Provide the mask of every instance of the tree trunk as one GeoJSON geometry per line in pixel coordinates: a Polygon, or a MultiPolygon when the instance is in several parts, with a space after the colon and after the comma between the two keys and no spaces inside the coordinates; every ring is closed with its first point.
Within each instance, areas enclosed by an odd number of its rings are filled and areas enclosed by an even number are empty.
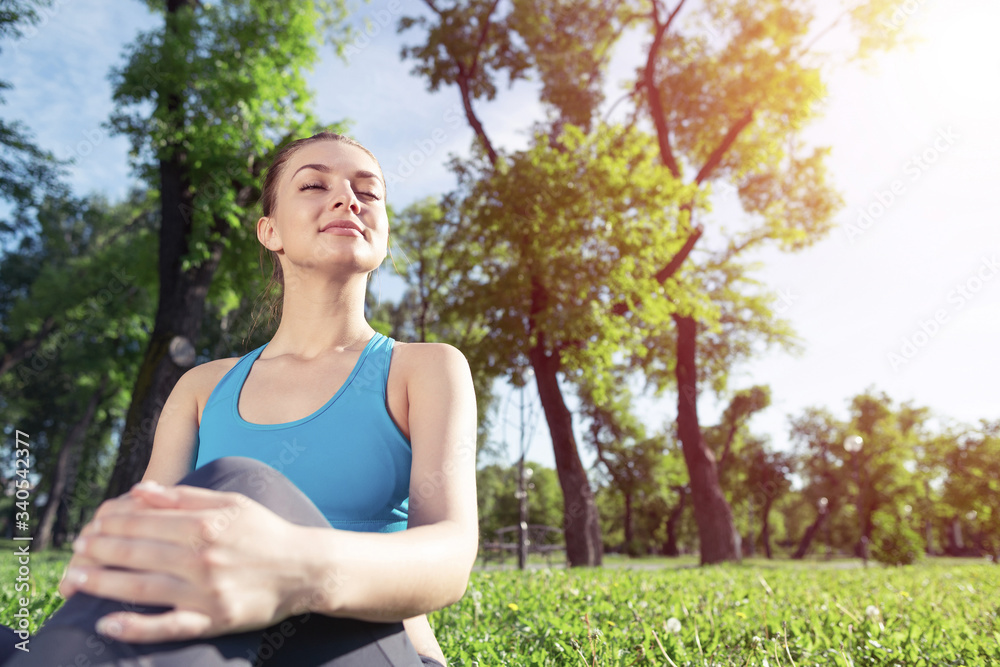
{"type": "Polygon", "coordinates": [[[674,315],[674,320],[677,326],[676,374],[678,390],[678,432],[690,478],[690,486],[699,536],[701,565],[727,561],[739,561],[741,557],[740,539],[734,525],[731,509],[723,494],[719,484],[714,455],[708,448],[702,436],[697,411],[697,373],[696,350],[697,324],[693,318],[674,315]]]}
{"type": "Polygon", "coordinates": [[[681,516],[685,507],[687,494],[684,487],[678,487],[679,501],[676,507],[670,513],[666,525],[666,539],[661,550],[662,555],[667,556],[675,557],[679,555],[679,550],[677,542],[677,534],[681,516]]]}
{"type": "Polygon", "coordinates": [[[823,523],[832,512],[832,508],[828,508],[826,512],[819,513],[816,519],[807,529],[802,538],[796,551],[791,558],[795,559],[802,559],[807,553],[813,540],[823,523]]]}
{"type": "Polygon", "coordinates": [[[631,545],[634,535],[632,517],[632,492],[630,491],[624,493],[625,510],[624,517],[624,536],[625,548],[631,555],[631,545]]]}
{"type": "MultiPolygon", "coordinates": [[[[206,295],[221,257],[224,240],[220,238],[210,246],[209,257],[198,266],[182,271],[182,262],[188,251],[193,226],[194,192],[190,179],[186,153],[180,144],[162,149],[159,163],[161,183],[160,193],[161,223],[159,238],[159,295],[154,327],[135,383],[116,462],[105,496],[112,498],[124,493],[140,480],[150,458],[155,428],[169,393],[189,364],[187,359],[177,357],[184,365],[177,363],[171,355],[171,345],[194,345],[200,331],[206,295]]],[[[165,106],[168,118],[183,119],[183,103],[182,90],[160,90],[160,98],[165,106]]],[[[167,0],[166,34],[177,30],[176,14],[183,6],[195,6],[194,0],[167,0]]],[[[230,225],[223,221],[216,221],[215,227],[219,236],[225,236],[230,225]]]]}
{"type": "Polygon", "coordinates": [[[92,394],[81,418],[73,425],[59,454],[54,472],[48,500],[42,514],[34,540],[35,547],[40,550],[47,549],[52,543],[53,530],[59,509],[66,504],[65,490],[70,488],[77,474],[86,433],[89,428],[108,382],[109,377],[105,376],[98,387],[92,394]]]}
{"type": "Polygon", "coordinates": [[[38,332],[20,341],[5,351],[0,361],[0,375],[5,374],[36,351],[54,330],[56,325],[55,318],[50,316],[45,319],[38,332]]]}
{"type": "Polygon", "coordinates": [[[545,414],[553,444],[556,465],[564,500],[564,530],[567,558],[570,566],[600,566],[602,561],[602,542],[597,510],[584,467],[580,458],[572,427],[572,416],[566,405],[557,379],[558,365],[558,355],[544,351],[544,334],[538,332],[536,344],[528,351],[534,372],[541,402],[545,414]]]}
{"type": "Polygon", "coordinates": [[[766,501],[762,511],[761,519],[762,525],[760,534],[760,538],[764,547],[766,556],[769,560],[773,558],[772,550],[770,542],[769,519],[770,510],[773,502],[770,498],[766,501]]]}

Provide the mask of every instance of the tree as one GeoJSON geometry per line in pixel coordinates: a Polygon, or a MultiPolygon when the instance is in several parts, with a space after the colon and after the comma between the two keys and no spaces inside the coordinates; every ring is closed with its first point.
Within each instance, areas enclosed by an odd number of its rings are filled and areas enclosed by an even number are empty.
{"type": "MultiPolygon", "coordinates": [[[[671,369],[678,398],[678,431],[688,467],[703,564],[740,558],[731,511],[720,489],[713,455],[703,440],[697,410],[698,382],[709,379],[700,371],[706,332],[719,328],[717,304],[702,297],[712,288],[700,277],[716,272],[733,272],[738,256],[771,240],[790,251],[804,247],[826,233],[839,200],[826,181],[824,149],[803,150],[794,139],[797,131],[816,115],[822,59],[812,49],[819,34],[809,28],[813,12],[802,6],[789,7],[777,0],[761,3],[711,1],[691,10],[685,30],[677,19],[686,2],[679,0],[670,13],[660,0],[626,2],[525,0],[500,8],[500,3],[477,0],[449,3],[426,1],[434,16],[403,19],[400,27],[427,26],[426,44],[404,49],[434,90],[451,83],[458,86],[469,123],[494,169],[500,153],[474,112],[473,101],[496,96],[496,80],[504,73],[511,82],[534,73],[542,82],[541,98],[550,114],[549,135],[556,136],[573,124],[586,131],[598,126],[594,116],[602,100],[603,74],[616,41],[626,30],[645,23],[651,36],[644,63],[627,98],[633,107],[624,113],[630,124],[649,121],[656,135],[659,158],[674,180],[692,186],[679,211],[662,226],[674,245],[671,253],[643,276],[661,284],[663,289],[647,288],[610,303],[598,300],[615,317],[625,318],[650,294],[666,296],[672,321],[662,328],[673,333],[675,356],[661,363],[671,369]],[[706,235],[694,217],[706,206],[708,189],[713,182],[733,183],[747,216],[735,233],[706,235]],[[718,247],[706,250],[709,236],[718,247]]],[[[861,36],[856,55],[882,45],[872,34],[878,17],[892,9],[889,2],[857,2],[836,20],[848,19],[861,36]]],[[[546,386],[535,368],[557,449],[570,450],[558,433],[568,421],[556,382],[546,386]]],[[[554,345],[544,357],[557,367],[564,351],[554,345]]],[[[579,488],[580,473],[568,474],[579,488]]],[[[576,343],[584,348],[591,340],[579,339],[576,343]]]]}
{"type": "MultiPolygon", "coordinates": [[[[478,504],[481,518],[480,529],[481,540],[493,540],[497,529],[517,525],[520,521],[519,500],[516,496],[518,488],[518,467],[493,463],[482,467],[477,473],[477,484],[478,504]]],[[[558,479],[554,470],[529,461],[524,466],[531,471],[528,489],[528,523],[555,526],[562,525],[562,502],[558,479]]]]}
{"type": "MultiPolygon", "coordinates": [[[[397,304],[386,304],[376,312],[385,313],[390,329],[388,334],[396,338],[424,342],[446,342],[466,351],[473,349],[485,334],[481,318],[465,316],[451,307],[451,295],[464,275],[468,260],[460,247],[452,243],[456,225],[453,206],[427,199],[411,204],[397,216],[393,216],[392,234],[399,257],[393,256],[392,263],[395,271],[405,282],[408,287],[397,304]]],[[[478,420],[477,457],[489,447],[488,438],[494,395],[493,387],[498,371],[475,363],[473,377],[477,400],[478,420]]]]}
{"type": "Polygon", "coordinates": [[[613,487],[621,494],[624,504],[622,521],[625,549],[631,554],[645,553],[645,549],[638,546],[634,530],[633,506],[639,494],[651,492],[654,488],[656,467],[663,455],[662,438],[647,438],[643,426],[630,414],[629,407],[631,395],[623,391],[621,396],[600,406],[585,398],[583,411],[590,421],[587,441],[596,449],[598,459],[611,479],[613,487]]]}
{"type": "MultiPolygon", "coordinates": [[[[722,246],[709,252],[705,264],[695,265],[694,247],[706,245],[704,226],[696,221],[700,202],[692,198],[685,207],[686,240],[680,251],[657,274],[661,281],[729,261],[766,242],[774,242],[787,251],[799,249],[824,236],[840,200],[827,183],[824,159],[828,149],[803,150],[795,140],[797,131],[817,115],[821,60],[813,50],[816,39],[827,31],[810,30],[815,10],[803,4],[792,5],[776,0],[752,3],[715,0],[688,7],[684,28],[678,19],[687,2],[679,0],[670,11],[661,0],[638,3],[636,14],[647,26],[651,39],[632,97],[638,98],[636,107],[655,127],[661,159],[675,177],[703,188],[715,182],[734,184],[747,219],[743,229],[721,234],[722,246]]],[[[677,356],[675,368],[678,397],[678,431],[691,475],[693,500],[698,521],[703,563],[740,559],[740,549],[729,507],[719,490],[715,459],[703,441],[697,410],[700,329],[705,326],[704,317],[694,310],[675,313],[677,356]]],[[[861,56],[892,43],[892,35],[877,36],[877,19],[893,10],[890,2],[857,2],[846,8],[834,23],[848,19],[860,37],[854,55],[861,56]]]]}
{"type": "Polygon", "coordinates": [[[848,489],[848,480],[843,477],[845,470],[842,443],[847,431],[846,426],[840,423],[827,411],[816,408],[809,408],[802,415],[791,420],[790,438],[794,448],[798,474],[803,480],[804,487],[800,493],[801,504],[816,511],[815,519],[804,532],[792,558],[799,559],[804,558],[822,526],[832,521],[831,517],[844,503],[849,502],[848,489]]]}
{"type": "Polygon", "coordinates": [[[586,135],[569,125],[555,141],[539,133],[531,149],[505,156],[498,168],[482,160],[458,165],[461,221],[448,240],[449,248],[460,248],[467,261],[464,279],[456,282],[449,294],[452,313],[480,323],[481,337],[470,351],[478,366],[497,370],[519,386],[531,368],[551,435],[564,498],[567,554],[572,565],[599,565],[601,540],[590,484],[581,461],[560,380],[589,387],[602,401],[613,381],[614,351],[643,355],[641,332],[667,317],[665,301],[652,299],[629,320],[609,315],[610,304],[654,287],[635,277],[633,266],[657,261],[671,251],[671,238],[652,232],[661,229],[677,195],[659,168],[651,164],[648,139],[622,128],[601,127],[586,135]]]}
{"type": "Polygon", "coordinates": [[[983,419],[976,427],[964,427],[949,434],[950,447],[943,452],[948,473],[943,485],[941,497],[943,504],[951,510],[951,519],[971,533],[972,541],[979,552],[991,555],[996,563],[1000,560],[1000,422],[983,419]]]}
{"type": "Polygon", "coordinates": [[[121,204],[109,205],[100,198],[78,198],[56,188],[42,201],[31,225],[24,226],[22,242],[4,257],[0,277],[4,298],[0,300],[0,339],[6,349],[26,349],[24,341],[37,339],[37,331],[48,331],[22,360],[7,356],[6,373],[0,375],[4,412],[18,417],[19,427],[40,435],[31,446],[36,460],[32,469],[41,476],[40,488],[49,500],[39,517],[35,538],[39,549],[53,542],[58,545],[69,527],[56,521],[72,497],[80,470],[92,467],[87,457],[105,453],[110,441],[110,421],[98,416],[110,412],[122,418],[121,396],[127,392],[127,377],[133,376],[151,316],[148,298],[155,277],[148,269],[154,250],[152,226],[144,193],[136,192],[121,204]]]}
{"type": "MultiPolygon", "coordinates": [[[[471,310],[489,303],[489,335],[480,346],[491,367],[498,363],[515,385],[522,383],[525,367],[531,366],[551,434],[566,507],[567,554],[571,565],[598,565],[601,558],[600,528],[590,486],[580,458],[560,379],[579,373],[599,374],[579,361],[604,358],[599,367],[606,368],[614,334],[624,329],[624,320],[608,331],[606,313],[588,312],[577,331],[571,319],[607,297],[632,298],[635,289],[648,291],[648,286],[632,283],[625,292],[617,285],[600,284],[617,256],[629,267],[632,258],[619,247],[606,252],[610,229],[622,230],[630,224],[587,210],[572,187],[594,184],[625,206],[645,200],[610,192],[597,178],[604,173],[620,184],[628,161],[635,160],[634,133],[608,127],[617,139],[600,145],[600,133],[589,123],[600,95],[576,95],[574,85],[597,86],[609,52],[591,59],[585,50],[574,49],[572,58],[545,59],[542,55],[552,30],[536,28],[538,14],[528,15],[519,4],[507,19],[496,19],[497,2],[470,1],[449,4],[426,2],[434,17],[403,18],[400,29],[426,25],[428,38],[423,45],[404,49],[403,55],[418,61],[415,71],[427,77],[430,89],[457,84],[470,127],[474,130],[483,159],[456,166],[465,187],[463,208],[472,205],[474,211],[463,214],[463,229],[472,221],[480,226],[465,236],[484,252],[475,256],[489,265],[478,274],[491,280],[478,279],[471,310]],[[512,81],[522,76],[531,64],[549,75],[543,96],[558,116],[547,131],[539,128],[532,149],[504,161],[475,112],[472,101],[496,96],[495,78],[505,72],[512,81]],[[586,248],[584,232],[600,224],[606,228],[594,238],[594,249],[586,248]],[[568,244],[555,258],[547,256],[546,239],[568,244]],[[585,267],[569,253],[580,249],[596,260],[585,267]],[[606,148],[620,146],[634,156],[625,161],[606,148]],[[498,210],[510,212],[504,224],[489,223],[498,210]],[[597,279],[592,286],[573,284],[580,274],[597,279]],[[558,217],[563,237],[555,235],[548,216],[558,217]],[[550,197],[538,190],[542,182],[559,194],[550,197]],[[604,163],[591,175],[583,155],[593,164],[604,163]],[[534,201],[521,201],[524,192],[534,192],[534,201]],[[506,230],[510,235],[494,239],[493,233],[506,230]],[[546,235],[539,235],[543,214],[546,235]],[[490,256],[498,248],[506,252],[490,256]],[[569,268],[580,267],[575,276],[569,268]]],[[[666,197],[655,195],[652,207],[668,208],[672,187],[660,177],[666,197]]],[[[600,28],[591,35],[612,44],[614,35],[600,28]]],[[[590,12],[591,3],[578,3],[573,12],[590,12]]],[[[625,280],[622,264],[613,280],[625,280]]],[[[571,14],[563,10],[555,19],[569,19],[571,14]]],[[[661,253],[667,237],[652,248],[661,253]]],[[[635,244],[637,238],[620,240],[625,245],[635,244]]],[[[635,221],[638,210],[624,213],[635,221]]],[[[620,207],[600,204],[607,212],[620,207]]]]}
{"type": "Polygon", "coordinates": [[[851,543],[856,554],[861,555],[880,533],[884,536],[896,529],[900,517],[908,517],[923,495],[923,486],[916,474],[918,453],[933,440],[924,425],[929,416],[928,410],[907,403],[897,406],[883,393],[870,389],[850,399],[850,421],[840,423],[824,410],[810,409],[792,422],[792,439],[798,447],[799,474],[806,482],[801,494],[810,505],[817,508],[817,519],[807,530],[794,557],[803,558],[822,523],[835,520],[840,513],[848,520],[843,527],[843,538],[851,543]],[[862,448],[856,452],[847,451],[844,440],[849,437],[862,437],[862,448]],[[826,505],[820,502],[821,497],[827,499],[826,505]]]}
{"type": "Polygon", "coordinates": [[[164,27],[142,35],[132,44],[125,65],[113,73],[114,99],[119,108],[110,121],[114,130],[129,137],[140,175],[159,193],[159,291],[153,327],[133,391],[116,464],[107,492],[109,498],[127,491],[140,477],[150,457],[154,429],[167,396],[181,374],[195,362],[193,353],[212,286],[216,304],[236,301],[248,284],[255,284],[250,258],[257,256],[250,209],[258,194],[257,180],[268,155],[285,139],[315,129],[303,72],[315,61],[318,43],[327,35],[336,40],[345,9],[341,0],[281,2],[277,0],[227,1],[209,4],[188,0],[168,0],[149,4],[164,11],[164,27]],[[212,283],[218,274],[229,279],[212,283]]]}

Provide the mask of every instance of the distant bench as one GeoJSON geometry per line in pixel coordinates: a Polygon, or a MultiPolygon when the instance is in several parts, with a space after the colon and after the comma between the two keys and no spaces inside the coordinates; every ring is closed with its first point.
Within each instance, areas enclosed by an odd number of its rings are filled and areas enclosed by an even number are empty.
{"type": "MultiPolygon", "coordinates": [[[[545,556],[547,565],[551,565],[552,553],[565,552],[565,546],[562,542],[563,538],[563,530],[554,527],[538,524],[528,524],[527,529],[527,554],[541,554],[545,556]]],[[[495,532],[495,541],[486,542],[481,545],[480,552],[484,566],[491,560],[495,559],[502,564],[508,554],[512,554],[516,559],[519,547],[519,526],[514,525],[501,528],[495,532]]]]}

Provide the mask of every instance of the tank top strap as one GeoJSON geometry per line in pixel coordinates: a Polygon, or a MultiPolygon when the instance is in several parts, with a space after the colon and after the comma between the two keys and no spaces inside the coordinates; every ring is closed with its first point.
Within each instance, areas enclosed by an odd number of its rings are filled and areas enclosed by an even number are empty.
{"type": "Polygon", "coordinates": [[[361,391],[377,397],[379,401],[378,405],[382,406],[386,405],[387,391],[387,380],[394,340],[379,333],[377,331],[366,347],[358,363],[357,376],[351,387],[352,391],[361,391]]]}
{"type": "Polygon", "coordinates": [[[380,384],[382,391],[382,396],[383,402],[387,402],[387,389],[390,364],[395,341],[389,337],[384,337],[383,345],[380,350],[381,364],[382,368],[381,373],[381,380],[380,384]]]}

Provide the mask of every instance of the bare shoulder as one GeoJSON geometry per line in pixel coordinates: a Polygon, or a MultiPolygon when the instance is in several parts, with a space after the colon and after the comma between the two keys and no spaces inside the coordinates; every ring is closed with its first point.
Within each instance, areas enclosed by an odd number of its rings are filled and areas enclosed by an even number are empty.
{"type": "Polygon", "coordinates": [[[454,372],[469,372],[469,364],[464,354],[458,348],[446,343],[414,343],[396,342],[394,349],[394,362],[409,377],[432,376],[454,372]]]}
{"type": "Polygon", "coordinates": [[[199,407],[199,417],[202,406],[206,403],[214,388],[227,372],[235,366],[241,357],[231,357],[206,362],[193,367],[184,373],[178,381],[175,387],[175,391],[179,391],[196,400],[199,407]]]}

